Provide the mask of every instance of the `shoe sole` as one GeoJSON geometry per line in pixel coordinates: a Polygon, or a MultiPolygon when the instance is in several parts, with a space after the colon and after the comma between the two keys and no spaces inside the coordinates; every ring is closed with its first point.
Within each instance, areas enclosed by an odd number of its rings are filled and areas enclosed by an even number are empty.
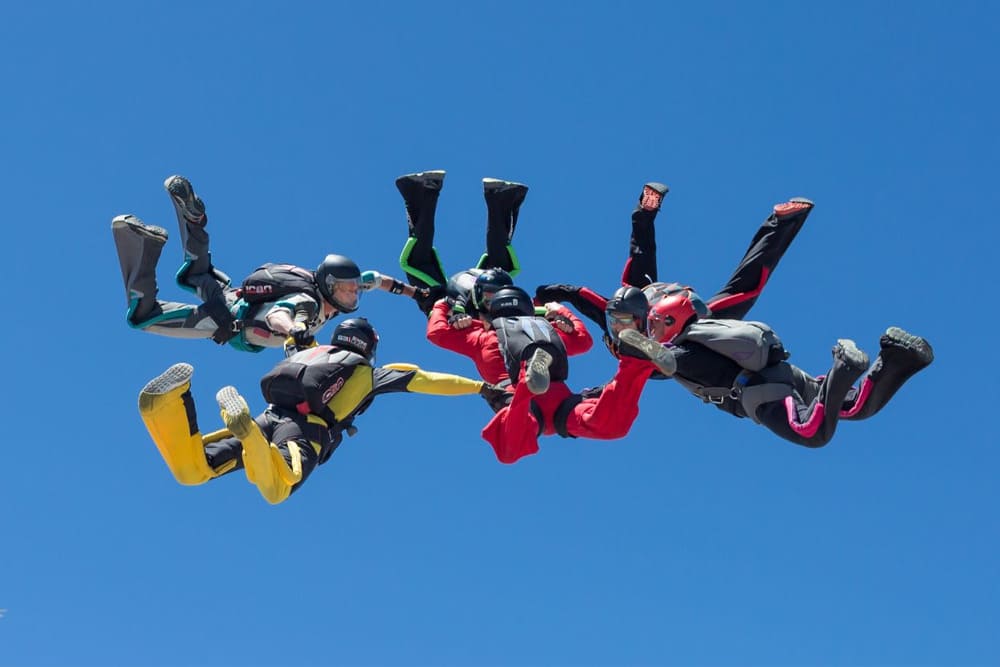
{"type": "Polygon", "coordinates": [[[859,348],[853,340],[847,339],[838,339],[837,344],[834,349],[834,356],[850,367],[854,369],[862,371],[867,370],[870,362],[867,354],[859,348]]]}
{"type": "Polygon", "coordinates": [[[256,423],[253,418],[246,402],[234,387],[228,386],[219,390],[215,396],[221,411],[222,418],[228,430],[236,437],[242,440],[248,437],[256,427],[256,423]]]}
{"type": "Polygon", "coordinates": [[[676,371],[676,362],[672,354],[661,344],[633,329],[626,329],[619,333],[620,340],[638,351],[656,366],[661,373],[668,376],[673,375],[676,371]]]}
{"type": "Polygon", "coordinates": [[[140,392],[139,405],[141,411],[152,409],[157,401],[165,395],[187,384],[189,385],[193,374],[193,366],[186,363],[179,363],[172,366],[144,386],[140,392]]]}
{"type": "Polygon", "coordinates": [[[549,389],[550,383],[549,369],[553,360],[552,355],[541,349],[536,349],[528,363],[525,382],[530,392],[537,395],[545,393],[549,389]]]}
{"type": "Polygon", "coordinates": [[[804,197],[794,197],[785,202],[775,205],[772,212],[778,217],[787,217],[796,215],[808,210],[811,210],[814,206],[814,202],[804,197]],[[787,211],[779,210],[781,208],[789,204],[800,204],[804,206],[797,206],[792,209],[787,211]]]}
{"type": "Polygon", "coordinates": [[[520,183],[493,178],[483,178],[483,183],[484,193],[496,193],[512,191],[518,191],[526,193],[529,189],[527,185],[520,183]]]}
{"type": "Polygon", "coordinates": [[[161,227],[147,224],[137,217],[130,214],[117,216],[112,221],[112,229],[127,227],[135,233],[149,238],[166,242],[168,237],[167,231],[161,227]]]}
{"type": "Polygon", "coordinates": [[[174,202],[182,211],[185,218],[192,222],[201,222],[205,216],[204,205],[196,195],[190,182],[184,177],[175,175],[167,178],[164,182],[164,186],[174,202]]]}
{"type": "Polygon", "coordinates": [[[418,172],[404,175],[397,178],[395,182],[398,188],[401,184],[410,183],[414,183],[422,186],[435,185],[438,187],[433,189],[440,189],[443,185],[447,171],[441,170],[430,170],[432,171],[418,172]]]}
{"type": "Polygon", "coordinates": [[[927,340],[921,337],[913,335],[898,327],[889,327],[880,339],[880,347],[893,347],[902,349],[913,354],[917,360],[925,365],[930,364],[934,358],[933,350],[927,340]]]}

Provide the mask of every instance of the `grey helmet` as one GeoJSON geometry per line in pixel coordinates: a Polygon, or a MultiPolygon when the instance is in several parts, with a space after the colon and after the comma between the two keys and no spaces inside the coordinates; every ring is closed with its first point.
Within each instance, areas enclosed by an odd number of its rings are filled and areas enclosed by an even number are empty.
{"type": "Polygon", "coordinates": [[[345,313],[357,310],[360,297],[359,291],[358,298],[352,306],[338,302],[334,296],[335,283],[340,282],[353,282],[360,285],[361,279],[361,273],[356,263],[346,256],[329,253],[316,270],[314,275],[319,291],[324,299],[340,311],[345,313]]]}

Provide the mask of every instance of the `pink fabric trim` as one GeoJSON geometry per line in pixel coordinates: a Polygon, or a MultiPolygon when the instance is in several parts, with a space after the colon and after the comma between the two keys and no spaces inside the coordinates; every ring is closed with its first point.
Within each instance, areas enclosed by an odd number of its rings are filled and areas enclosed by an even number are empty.
{"type": "Polygon", "coordinates": [[[788,424],[793,431],[804,438],[810,438],[815,435],[823,421],[825,416],[825,407],[823,403],[817,402],[809,419],[804,423],[797,422],[797,412],[795,408],[795,402],[793,397],[789,396],[784,399],[786,410],[788,424]]]}
{"type": "Polygon", "coordinates": [[[852,406],[849,410],[843,410],[839,413],[841,418],[849,418],[855,416],[864,406],[871,393],[874,384],[870,378],[866,377],[863,381],[857,398],[852,406]]]}

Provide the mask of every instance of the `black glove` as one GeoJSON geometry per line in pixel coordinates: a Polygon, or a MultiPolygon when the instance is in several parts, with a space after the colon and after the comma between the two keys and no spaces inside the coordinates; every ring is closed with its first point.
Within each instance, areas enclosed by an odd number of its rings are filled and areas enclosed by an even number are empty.
{"type": "Polygon", "coordinates": [[[560,324],[564,325],[568,328],[568,332],[564,330],[564,333],[572,333],[575,329],[575,325],[573,321],[567,317],[557,312],[546,312],[545,319],[553,323],[553,325],[560,324]]]}
{"type": "Polygon", "coordinates": [[[301,350],[311,347],[315,344],[315,337],[309,332],[307,328],[303,328],[295,327],[289,332],[288,336],[293,339],[295,346],[296,347],[301,350]]]}
{"type": "Polygon", "coordinates": [[[412,297],[417,304],[419,309],[426,315],[429,315],[435,304],[439,299],[445,297],[446,289],[442,286],[436,286],[431,288],[416,288],[415,294],[412,297]]]}
{"type": "Polygon", "coordinates": [[[209,300],[202,305],[202,309],[209,315],[216,324],[217,328],[211,337],[213,341],[220,345],[225,344],[234,337],[239,334],[242,326],[242,322],[238,321],[232,314],[223,298],[219,298],[209,300]]]}
{"type": "Polygon", "coordinates": [[[227,343],[233,338],[239,334],[241,327],[241,322],[235,320],[227,327],[220,327],[216,329],[211,338],[216,344],[223,345],[227,343]]]}
{"type": "Polygon", "coordinates": [[[497,412],[508,405],[513,397],[513,394],[498,386],[484,382],[478,393],[486,400],[494,412],[497,412]]]}
{"type": "Polygon", "coordinates": [[[535,301],[542,304],[553,301],[560,302],[568,300],[573,295],[580,291],[580,287],[567,284],[552,284],[548,285],[541,285],[536,288],[535,301]]]}

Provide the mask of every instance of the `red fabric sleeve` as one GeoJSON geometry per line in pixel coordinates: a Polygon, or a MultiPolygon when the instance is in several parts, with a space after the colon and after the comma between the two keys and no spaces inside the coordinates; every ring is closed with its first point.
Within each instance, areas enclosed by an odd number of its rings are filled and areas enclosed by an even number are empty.
{"type": "Polygon", "coordinates": [[[572,356],[582,354],[590,350],[593,345],[593,339],[583,322],[566,307],[560,306],[555,312],[571,321],[574,326],[574,330],[570,333],[565,333],[557,327],[554,327],[557,332],[563,340],[568,356],[572,356]]]}

